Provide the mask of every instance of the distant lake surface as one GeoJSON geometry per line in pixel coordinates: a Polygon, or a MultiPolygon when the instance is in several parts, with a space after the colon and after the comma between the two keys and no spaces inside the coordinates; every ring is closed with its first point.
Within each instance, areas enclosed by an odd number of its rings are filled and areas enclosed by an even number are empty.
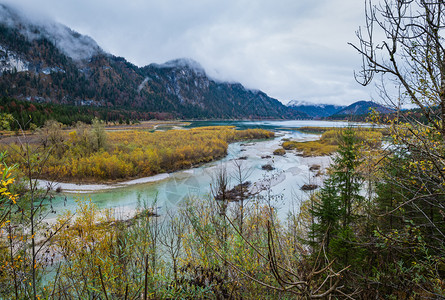
{"type": "Polygon", "coordinates": [[[192,121],[188,127],[218,126],[234,126],[240,129],[255,128],[261,128],[271,130],[293,130],[301,127],[305,127],[309,126],[314,127],[338,127],[357,126],[369,126],[369,123],[361,123],[338,121],[305,120],[278,120],[276,121],[192,121]]]}
{"type": "MultiPolygon", "coordinates": [[[[287,138],[298,141],[316,140],[320,135],[301,132],[297,128],[306,126],[325,127],[366,126],[368,124],[326,121],[296,120],[288,120],[284,121],[201,121],[193,122],[184,128],[208,126],[235,126],[240,129],[255,128],[261,128],[274,131],[276,135],[274,139],[238,142],[229,145],[227,156],[220,160],[208,163],[196,168],[165,174],[152,182],[133,184],[117,188],[85,192],[81,194],[71,193],[65,193],[63,197],[58,197],[54,204],[57,214],[66,209],[73,211],[76,209],[76,198],[89,198],[101,208],[112,208],[124,218],[131,215],[136,208],[144,204],[151,205],[155,202],[161,211],[179,206],[189,197],[209,197],[212,180],[220,168],[226,168],[229,175],[234,173],[236,168],[235,162],[241,163],[244,170],[248,176],[247,180],[254,185],[268,185],[273,196],[273,205],[280,211],[280,215],[285,216],[288,211],[298,209],[300,202],[308,198],[309,194],[301,190],[301,186],[305,184],[322,184],[322,176],[316,176],[316,173],[310,170],[311,165],[317,164],[324,168],[328,166],[330,162],[329,157],[303,158],[290,151],[285,156],[276,156],[272,154],[275,149],[280,148],[281,140],[287,138]],[[270,164],[274,168],[271,172],[263,170],[262,165],[270,164]]],[[[231,186],[236,184],[232,178],[231,186]]]]}

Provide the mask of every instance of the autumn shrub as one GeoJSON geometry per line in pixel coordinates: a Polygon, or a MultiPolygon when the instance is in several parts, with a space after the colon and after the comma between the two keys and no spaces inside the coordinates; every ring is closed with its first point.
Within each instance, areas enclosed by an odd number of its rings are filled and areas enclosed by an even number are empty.
{"type": "Polygon", "coordinates": [[[284,141],[282,144],[283,149],[288,150],[292,150],[296,148],[296,146],[295,142],[291,141],[284,141]]]}
{"type": "Polygon", "coordinates": [[[9,284],[14,272],[14,268],[17,268],[20,264],[20,257],[14,257],[11,252],[8,246],[8,233],[7,229],[11,223],[11,215],[10,213],[12,209],[16,209],[16,204],[17,196],[11,189],[14,183],[15,179],[13,174],[14,166],[8,166],[4,161],[6,154],[4,153],[0,153],[0,229],[1,227],[0,236],[0,295],[5,294],[13,290],[9,284]]]}
{"type": "Polygon", "coordinates": [[[100,210],[89,201],[80,201],[75,219],[71,213],[61,216],[58,222],[65,225],[63,230],[53,241],[53,250],[61,258],[57,281],[50,281],[47,290],[52,290],[54,296],[63,298],[74,294],[81,298],[91,297],[115,299],[138,298],[174,299],[179,298],[220,299],[232,297],[236,299],[273,299],[308,293],[321,293],[329,289],[329,285],[317,287],[325,281],[325,271],[311,275],[310,285],[302,284],[304,288],[302,293],[295,287],[286,290],[280,286],[275,273],[277,266],[291,279],[311,273],[313,269],[305,259],[303,246],[294,234],[296,227],[290,223],[281,223],[274,208],[270,206],[271,196],[266,191],[263,197],[254,197],[241,208],[245,213],[243,220],[237,218],[240,208],[239,203],[231,202],[224,209],[221,200],[216,200],[212,197],[205,199],[192,199],[172,214],[166,213],[161,217],[156,217],[156,201],[147,209],[138,210],[133,218],[119,221],[109,210],[100,210]]]}
{"type": "MultiPolygon", "coordinates": [[[[296,150],[304,156],[318,156],[331,155],[338,149],[339,137],[342,131],[340,128],[325,130],[322,134],[319,140],[313,141],[298,142],[296,141],[285,141],[282,143],[282,147],[287,150],[296,150]]],[[[383,135],[381,129],[361,128],[354,128],[357,138],[359,142],[371,149],[377,149],[381,146],[383,135]]]]}
{"type": "Polygon", "coordinates": [[[314,134],[321,134],[329,130],[331,130],[334,128],[332,127],[328,127],[310,126],[305,126],[297,128],[297,130],[302,132],[314,134]]]}
{"type": "Polygon", "coordinates": [[[334,153],[337,149],[337,145],[331,145],[323,143],[319,141],[311,141],[307,142],[304,142],[296,144],[295,149],[300,152],[304,156],[321,156],[330,155],[334,153]]]}
{"type": "Polygon", "coordinates": [[[127,244],[128,233],[124,232],[120,223],[107,212],[101,211],[91,201],[79,199],[76,219],[68,212],[60,217],[57,224],[65,224],[64,228],[53,242],[55,253],[63,259],[57,280],[59,288],[54,292],[59,297],[76,295],[80,298],[89,297],[99,297],[104,294],[102,283],[106,288],[105,292],[112,298],[122,298],[128,290],[133,292],[142,279],[135,280],[132,274],[137,265],[142,269],[140,261],[132,260],[130,265],[130,251],[135,250],[127,244]]]}
{"type": "Polygon", "coordinates": [[[286,153],[285,149],[281,148],[279,148],[273,151],[273,153],[274,155],[278,155],[282,156],[286,154],[286,153]]]}
{"type": "MultiPolygon", "coordinates": [[[[171,172],[176,170],[188,168],[223,157],[227,154],[228,143],[244,140],[269,138],[274,136],[272,132],[260,129],[237,130],[230,126],[216,126],[158,132],[150,132],[139,130],[132,130],[105,132],[102,123],[97,120],[93,120],[93,125],[77,124],[75,131],[67,132],[62,131],[58,123],[48,122],[43,141],[29,144],[35,153],[41,153],[40,158],[50,146],[57,148],[46,160],[44,168],[38,172],[43,178],[62,180],[93,181],[119,180],[137,177],[149,176],[164,172],[171,172]]],[[[11,149],[12,155],[8,158],[10,162],[20,161],[21,146],[17,144],[8,144],[0,147],[4,149],[11,149]]],[[[39,160],[39,154],[34,159],[39,160]]]]}
{"type": "Polygon", "coordinates": [[[357,137],[360,142],[365,146],[370,149],[378,149],[381,147],[384,133],[384,131],[379,129],[359,128],[360,129],[356,129],[357,137]]]}

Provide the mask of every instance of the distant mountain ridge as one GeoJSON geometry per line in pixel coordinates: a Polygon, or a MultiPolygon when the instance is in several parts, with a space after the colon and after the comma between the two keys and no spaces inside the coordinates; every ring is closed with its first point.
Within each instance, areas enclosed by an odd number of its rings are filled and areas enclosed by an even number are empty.
{"type": "Polygon", "coordinates": [[[239,83],[218,82],[208,77],[202,67],[196,62],[190,59],[177,59],[161,64],[153,64],[140,68],[132,64],[123,58],[114,56],[103,51],[92,38],[80,34],[63,25],[45,21],[31,21],[15,10],[0,3],[0,96],[9,96],[21,100],[76,105],[87,105],[171,115],[172,118],[267,119],[288,119],[309,118],[306,114],[287,107],[277,100],[260,91],[249,90],[239,83]]]}
{"type": "Polygon", "coordinates": [[[341,106],[329,104],[315,104],[303,101],[293,100],[289,102],[288,101],[287,106],[298,111],[305,113],[310,117],[315,119],[319,119],[330,116],[334,114],[344,108],[346,106],[341,106]]]}
{"type": "Polygon", "coordinates": [[[340,106],[329,104],[316,104],[303,101],[293,100],[288,102],[287,106],[307,114],[310,117],[314,119],[348,119],[355,118],[359,117],[363,119],[373,110],[379,113],[384,114],[389,114],[394,112],[394,110],[379,104],[372,101],[358,101],[348,106],[340,106]]]}
{"type": "Polygon", "coordinates": [[[379,113],[384,114],[388,114],[394,112],[394,110],[384,106],[372,101],[358,101],[338,111],[330,117],[333,118],[347,116],[351,116],[364,115],[368,114],[373,110],[374,110],[379,113]]]}

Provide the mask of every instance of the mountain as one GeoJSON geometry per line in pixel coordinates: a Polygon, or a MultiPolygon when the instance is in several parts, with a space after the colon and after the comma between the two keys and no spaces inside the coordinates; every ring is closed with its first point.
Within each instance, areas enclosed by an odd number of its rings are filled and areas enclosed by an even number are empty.
{"type": "Polygon", "coordinates": [[[80,34],[63,25],[27,17],[11,8],[0,4],[0,95],[33,102],[41,102],[68,105],[100,107],[116,110],[130,110],[154,117],[161,115],[173,118],[211,118],[228,119],[237,118],[282,119],[307,118],[307,115],[287,107],[277,100],[260,91],[248,90],[239,83],[219,82],[208,77],[204,69],[196,62],[190,59],[178,59],[162,64],[153,64],[140,68],[121,57],[117,57],[105,52],[92,38],[80,34]]]}
{"type": "Polygon", "coordinates": [[[202,67],[195,61],[188,59],[178,59],[162,64],[151,64],[141,69],[143,73],[146,77],[139,89],[150,93],[154,93],[158,92],[165,93],[167,97],[174,97],[179,101],[179,105],[193,107],[196,111],[207,112],[209,117],[216,118],[307,118],[305,114],[294,111],[281,104],[278,100],[268,97],[264,92],[246,89],[239,83],[218,82],[209,78],[202,67]]]}
{"type": "Polygon", "coordinates": [[[318,119],[325,117],[331,116],[345,107],[346,106],[342,106],[327,104],[316,104],[310,103],[303,101],[293,100],[289,102],[288,101],[287,106],[298,111],[305,113],[311,118],[318,119]]]}
{"type": "Polygon", "coordinates": [[[388,114],[394,112],[394,110],[379,104],[372,101],[358,101],[344,108],[329,117],[334,119],[339,118],[343,118],[352,116],[356,116],[365,115],[369,114],[372,109],[379,113],[384,114],[388,114]]]}
{"type": "Polygon", "coordinates": [[[326,104],[317,104],[309,103],[304,101],[292,100],[286,105],[290,108],[307,114],[310,118],[319,119],[350,119],[352,118],[358,120],[358,118],[364,119],[369,113],[372,109],[382,114],[388,114],[395,111],[372,101],[358,101],[348,106],[341,106],[326,104]]]}

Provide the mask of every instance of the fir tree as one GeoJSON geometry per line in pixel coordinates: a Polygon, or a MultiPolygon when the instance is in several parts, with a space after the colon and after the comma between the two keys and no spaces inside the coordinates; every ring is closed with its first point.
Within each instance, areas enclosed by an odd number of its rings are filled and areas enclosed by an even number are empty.
{"type": "Polygon", "coordinates": [[[342,204],[343,213],[342,214],[343,228],[345,228],[349,225],[353,218],[352,212],[354,204],[360,204],[364,197],[360,195],[360,188],[362,180],[362,176],[356,171],[360,163],[360,145],[353,129],[349,127],[342,131],[340,136],[339,149],[338,147],[337,155],[334,159],[334,164],[332,168],[334,171],[332,179],[337,186],[338,191],[342,204]]]}
{"type": "Polygon", "coordinates": [[[326,248],[326,252],[329,252],[329,244],[333,235],[335,235],[338,230],[341,216],[341,204],[337,188],[332,178],[326,179],[322,188],[319,194],[319,201],[315,203],[311,211],[311,213],[316,222],[312,225],[311,234],[312,239],[318,242],[324,242],[326,248]]]}
{"type": "Polygon", "coordinates": [[[324,243],[326,253],[334,257],[342,258],[345,264],[349,261],[350,242],[354,239],[354,235],[351,224],[355,218],[354,209],[359,206],[363,198],[360,194],[360,185],[362,178],[357,169],[360,163],[360,158],[359,153],[360,145],[353,128],[347,128],[340,133],[339,140],[339,147],[335,158],[331,167],[332,173],[324,182],[324,186],[321,190],[318,196],[318,201],[314,206],[311,212],[315,220],[311,230],[311,235],[319,244],[324,243]]]}

